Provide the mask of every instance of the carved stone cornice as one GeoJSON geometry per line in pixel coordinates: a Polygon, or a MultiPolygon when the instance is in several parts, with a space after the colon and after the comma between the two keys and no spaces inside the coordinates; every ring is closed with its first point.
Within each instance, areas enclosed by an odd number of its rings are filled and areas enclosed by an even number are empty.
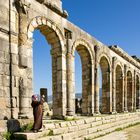
{"type": "Polygon", "coordinates": [[[43,4],[48,8],[55,12],[59,15],[65,18],[69,17],[68,16],[68,14],[66,10],[61,10],[61,8],[60,8],[55,4],[51,4],[53,3],[46,0],[35,0],[37,1],[42,4],[43,4]]]}
{"type": "Polygon", "coordinates": [[[137,61],[136,58],[134,58],[128,55],[126,52],[116,45],[112,46],[110,46],[108,47],[120,56],[126,60],[133,65],[140,69],[140,60],[139,62],[137,58],[137,61]]]}

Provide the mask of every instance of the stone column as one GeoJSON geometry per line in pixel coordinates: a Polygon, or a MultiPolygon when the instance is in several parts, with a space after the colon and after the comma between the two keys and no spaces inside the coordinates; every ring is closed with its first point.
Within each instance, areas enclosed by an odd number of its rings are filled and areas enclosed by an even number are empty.
{"type": "Polygon", "coordinates": [[[131,103],[132,101],[131,108],[131,112],[135,111],[134,110],[134,93],[135,95],[134,90],[134,77],[132,75],[132,96],[131,103]]]}
{"type": "Polygon", "coordinates": [[[69,116],[73,116],[75,113],[75,91],[74,80],[75,82],[74,77],[74,55],[73,57],[71,53],[67,53],[67,115],[69,116]]]}
{"type": "Polygon", "coordinates": [[[98,65],[99,65],[98,62],[98,57],[97,59],[99,51],[99,47],[97,46],[94,47],[95,55],[95,74],[94,79],[95,77],[95,112],[96,114],[100,114],[99,107],[99,102],[100,104],[99,97],[99,78],[98,65]]]}
{"type": "Polygon", "coordinates": [[[124,108],[125,104],[124,105],[125,99],[124,86],[125,81],[124,78],[124,73],[122,76],[123,81],[122,90],[122,112],[124,112],[124,108]]]}
{"type": "Polygon", "coordinates": [[[124,112],[128,112],[127,101],[127,67],[128,66],[124,65],[124,112]]]}
{"type": "Polygon", "coordinates": [[[90,67],[91,71],[91,75],[90,76],[91,80],[90,78],[91,82],[90,85],[88,86],[90,86],[89,90],[88,99],[88,114],[92,116],[95,114],[94,107],[94,66],[92,61],[91,69],[90,67]]]}
{"type": "Polygon", "coordinates": [[[67,31],[65,35],[66,39],[67,51],[66,61],[67,73],[67,115],[69,116],[73,116],[75,113],[75,87],[74,80],[75,82],[74,73],[74,58],[73,54],[71,54],[72,41],[71,38],[72,40],[72,35],[70,31],[67,31]]]}
{"type": "Polygon", "coordinates": [[[117,113],[116,110],[116,79],[115,74],[116,76],[115,71],[116,73],[115,69],[114,65],[115,67],[115,62],[117,59],[118,58],[114,57],[112,59],[112,113],[117,113]]]}
{"type": "Polygon", "coordinates": [[[133,97],[133,111],[136,111],[136,93],[138,92],[136,91],[136,71],[134,70],[134,78],[133,79],[134,79],[134,82],[133,82],[133,87],[132,87],[132,90],[134,90],[132,91],[132,97],[133,97]],[[134,91],[134,92],[133,91],[134,91]]]}
{"type": "MultiPolygon", "coordinates": [[[[19,54],[19,69],[21,68],[25,70],[28,66],[27,50],[26,46],[27,40],[27,34],[28,18],[28,11],[30,6],[30,2],[26,0],[16,0],[15,3],[15,5],[19,14],[19,22],[18,26],[19,30],[18,40],[19,54]]],[[[27,87],[29,87],[25,84],[27,81],[27,77],[24,76],[26,75],[21,75],[20,79],[19,80],[19,98],[19,118],[27,118],[29,111],[29,97],[28,92],[29,92],[27,87]]]]}
{"type": "Polygon", "coordinates": [[[140,81],[139,83],[139,90],[138,92],[139,96],[138,94],[139,98],[138,96],[139,101],[139,105],[138,108],[140,111],[140,81]]]}
{"type": "MultiPolygon", "coordinates": [[[[110,77],[110,88],[109,86],[110,90],[110,94],[109,92],[110,96],[110,105],[109,110],[110,108],[110,113],[114,113],[112,109],[113,108],[112,105],[113,107],[112,100],[112,71],[111,69],[109,73],[110,77]]],[[[116,108],[116,107],[115,106],[115,108],[116,108]]]]}
{"type": "Polygon", "coordinates": [[[52,118],[64,119],[64,118],[66,115],[66,59],[65,52],[61,52],[60,54],[56,52],[55,51],[53,55],[52,53],[53,63],[52,62],[53,67],[53,114],[52,118]],[[55,54],[56,53],[58,54],[55,54]]]}

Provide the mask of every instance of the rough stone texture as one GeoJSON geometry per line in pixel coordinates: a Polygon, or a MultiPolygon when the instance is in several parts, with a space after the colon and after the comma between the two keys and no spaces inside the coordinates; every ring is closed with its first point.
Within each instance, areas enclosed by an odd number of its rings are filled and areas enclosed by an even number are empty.
{"type": "MultiPolygon", "coordinates": [[[[1,0],[0,3],[0,73],[0,100],[2,104],[0,107],[1,114],[0,115],[0,119],[8,118],[30,118],[32,113],[31,106],[32,85],[33,65],[32,55],[33,33],[37,28],[45,37],[48,42],[52,47],[51,52],[52,58],[53,104],[53,118],[64,118],[66,115],[71,116],[75,115],[75,61],[75,51],[77,51],[80,56],[82,64],[82,114],[87,115],[93,115],[103,113],[131,112],[140,109],[140,60],[135,56],[131,57],[118,46],[106,46],[102,43],[70,22],[66,18],[66,13],[62,8],[62,4],[61,0],[29,0],[31,1],[23,0],[11,0],[10,5],[8,0],[1,0]],[[99,66],[102,72],[102,98],[100,98],[99,91],[99,66]]],[[[81,135],[80,131],[78,134],[81,135]]]]}
{"type": "Polygon", "coordinates": [[[63,140],[67,139],[71,140],[75,139],[77,140],[92,139],[102,135],[104,135],[114,131],[117,129],[119,129],[124,128],[137,123],[140,122],[139,118],[140,112],[135,113],[122,114],[114,115],[110,115],[102,116],[100,120],[96,119],[100,117],[88,117],[80,118],[78,119],[80,120],[70,121],[69,126],[67,121],[61,121],[63,122],[57,121],[59,122],[47,121],[49,122],[45,121],[44,123],[46,127],[44,127],[43,131],[38,133],[16,133],[14,134],[17,139],[21,136],[23,136],[28,140],[36,140],[34,139],[43,140],[51,140],[53,139],[60,140],[58,139],[63,140]],[[51,129],[52,136],[47,136],[47,135],[51,129]],[[83,123],[81,129],[81,125],[78,125],[77,122],[79,122],[79,121],[83,123]],[[75,122],[75,126],[74,127],[72,122],[75,122]],[[56,125],[57,124],[59,125],[56,125]],[[50,127],[47,127],[48,126],[50,127]]]}

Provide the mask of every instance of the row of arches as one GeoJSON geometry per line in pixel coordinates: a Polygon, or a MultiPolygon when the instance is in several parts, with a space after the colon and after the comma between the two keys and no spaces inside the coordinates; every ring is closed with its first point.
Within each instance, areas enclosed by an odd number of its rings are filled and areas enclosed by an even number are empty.
{"type": "Polygon", "coordinates": [[[94,52],[94,47],[90,46],[85,40],[79,39],[73,43],[71,47],[71,39],[66,39],[61,32],[57,26],[57,25],[43,17],[38,17],[33,19],[28,28],[28,38],[32,38],[32,34],[35,29],[39,29],[46,38],[48,42],[52,47],[51,49],[52,61],[52,80],[53,86],[52,84],[53,98],[53,112],[55,116],[62,115],[60,116],[71,115],[75,114],[75,94],[74,65],[75,60],[74,57],[74,52],[77,51],[79,55],[81,60],[82,70],[82,114],[94,114],[95,110],[99,113],[111,113],[113,108],[115,108],[115,111],[119,113],[125,111],[132,111],[136,108],[139,109],[139,89],[140,91],[139,82],[139,77],[137,74],[134,79],[130,70],[125,74],[121,66],[117,65],[114,72],[115,76],[113,81],[112,79],[113,75],[112,76],[112,71],[111,65],[108,59],[105,55],[100,56],[94,52]],[[99,91],[99,84],[96,83],[99,82],[99,78],[97,78],[99,74],[99,69],[101,69],[102,89],[102,93],[100,98],[99,91]],[[67,43],[66,48],[64,43],[65,39],[67,43]],[[112,92],[113,88],[115,89],[113,95],[112,92]],[[116,100],[112,101],[114,97],[115,95],[115,99],[116,100]],[[115,84],[111,83],[114,82],[115,84]],[[95,79],[96,76],[96,81],[95,79]],[[114,107],[113,105],[114,102],[114,107]]]}

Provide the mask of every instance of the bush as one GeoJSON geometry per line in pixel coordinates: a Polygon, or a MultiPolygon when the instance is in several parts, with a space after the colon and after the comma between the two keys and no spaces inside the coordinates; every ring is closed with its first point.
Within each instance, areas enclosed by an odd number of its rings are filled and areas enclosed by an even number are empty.
{"type": "Polygon", "coordinates": [[[24,132],[31,131],[33,127],[33,123],[28,123],[30,124],[23,125],[20,130],[20,132],[24,132]]]}
{"type": "Polygon", "coordinates": [[[3,134],[3,138],[7,140],[12,140],[13,134],[12,132],[7,132],[3,134]]]}

